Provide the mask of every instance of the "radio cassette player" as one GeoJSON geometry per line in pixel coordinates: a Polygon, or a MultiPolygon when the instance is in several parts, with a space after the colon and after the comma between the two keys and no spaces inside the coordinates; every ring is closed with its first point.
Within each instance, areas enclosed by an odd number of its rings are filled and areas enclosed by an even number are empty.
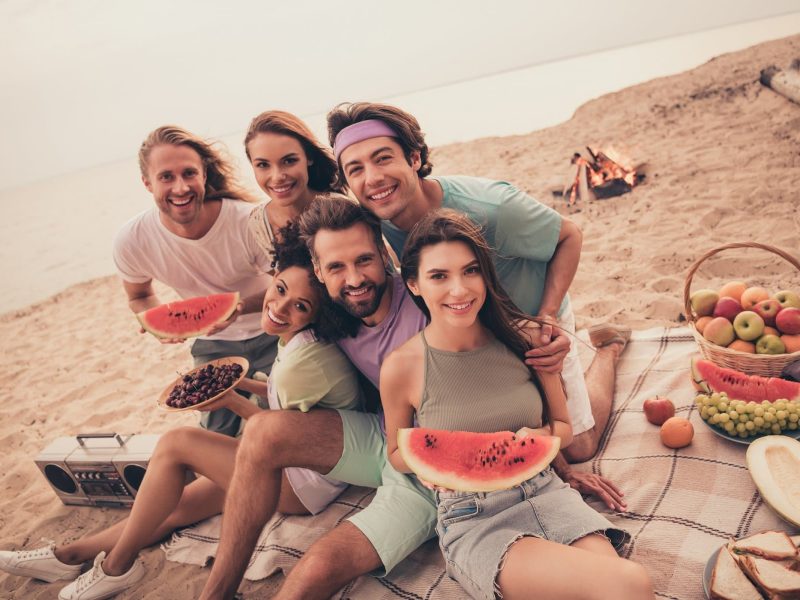
{"type": "Polygon", "coordinates": [[[58,438],[45,448],[35,459],[35,463],[64,504],[84,506],[131,506],[144,476],[150,458],[160,436],[149,434],[135,434],[124,436],[114,433],[93,433],[58,438]]]}

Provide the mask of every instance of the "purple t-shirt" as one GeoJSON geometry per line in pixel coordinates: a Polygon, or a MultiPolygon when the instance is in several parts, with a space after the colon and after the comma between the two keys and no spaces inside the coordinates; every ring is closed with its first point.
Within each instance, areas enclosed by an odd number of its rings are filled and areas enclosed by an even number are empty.
{"type": "Polygon", "coordinates": [[[384,359],[394,350],[427,326],[427,318],[414,302],[400,275],[389,276],[388,284],[393,286],[392,302],[389,312],[382,322],[372,327],[362,324],[355,337],[341,339],[337,343],[358,370],[378,388],[380,369],[384,359]]]}

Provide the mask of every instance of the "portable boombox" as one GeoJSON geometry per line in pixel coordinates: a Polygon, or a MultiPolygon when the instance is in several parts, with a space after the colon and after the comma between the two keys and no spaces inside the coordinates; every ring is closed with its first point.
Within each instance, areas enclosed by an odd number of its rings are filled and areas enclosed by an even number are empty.
{"type": "Polygon", "coordinates": [[[35,463],[64,504],[86,506],[131,506],[144,476],[150,458],[160,436],[135,434],[124,436],[114,433],[92,433],[58,438],[45,448],[35,459],[35,463]]]}

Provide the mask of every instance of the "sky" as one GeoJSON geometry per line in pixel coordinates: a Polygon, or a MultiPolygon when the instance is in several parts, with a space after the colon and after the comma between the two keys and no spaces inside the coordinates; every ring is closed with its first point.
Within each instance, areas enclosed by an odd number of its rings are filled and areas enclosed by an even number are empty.
{"type": "MultiPolygon", "coordinates": [[[[220,137],[245,130],[250,118],[265,109],[282,108],[303,116],[321,114],[340,101],[384,99],[595,52],[800,11],[799,0],[773,0],[756,3],[749,0],[672,0],[668,5],[629,0],[546,2],[512,0],[490,4],[482,0],[412,0],[391,3],[357,0],[272,2],[191,0],[116,2],[105,0],[0,0],[0,190],[133,156],[146,133],[163,123],[177,123],[203,136],[220,137]]],[[[430,139],[435,143],[454,141],[446,135],[430,139]]]]}

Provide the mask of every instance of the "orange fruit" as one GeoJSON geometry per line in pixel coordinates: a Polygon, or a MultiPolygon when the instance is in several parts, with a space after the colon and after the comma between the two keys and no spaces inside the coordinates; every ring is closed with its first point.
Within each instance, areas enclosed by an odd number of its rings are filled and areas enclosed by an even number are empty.
{"type": "Polygon", "coordinates": [[[675,449],[682,448],[689,445],[693,439],[694,431],[691,422],[684,418],[680,417],[671,417],[662,424],[660,431],[660,437],[663,444],[668,447],[675,449]]]}

